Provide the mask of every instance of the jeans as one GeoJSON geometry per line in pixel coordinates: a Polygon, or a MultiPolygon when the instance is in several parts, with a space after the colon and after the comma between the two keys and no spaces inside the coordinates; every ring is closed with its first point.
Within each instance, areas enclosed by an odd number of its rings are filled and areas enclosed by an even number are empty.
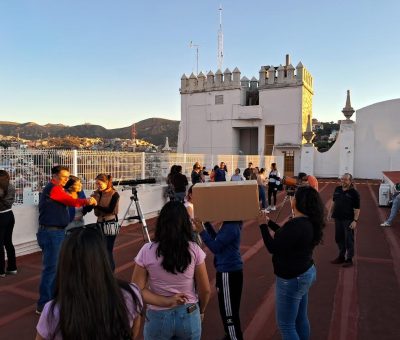
{"type": "Polygon", "coordinates": [[[352,259],[354,255],[354,230],[349,228],[353,220],[345,220],[335,219],[335,240],[338,246],[339,250],[339,257],[348,259],[352,259]]]}
{"type": "Polygon", "coordinates": [[[316,279],[316,269],[314,265],[304,273],[292,279],[284,279],[276,276],[276,313],[277,323],[283,340],[308,340],[310,337],[310,326],[307,313],[308,297],[309,289],[316,279]]]}
{"type": "Polygon", "coordinates": [[[199,307],[191,313],[186,312],[189,305],[188,304],[165,310],[155,310],[147,309],[146,315],[146,319],[144,327],[144,340],[160,340],[175,339],[200,340],[201,336],[201,323],[199,307]]]}
{"type": "Polygon", "coordinates": [[[391,210],[390,215],[386,222],[389,224],[393,224],[392,223],[395,218],[397,214],[400,209],[400,194],[398,194],[393,201],[391,210]]]}
{"type": "Polygon", "coordinates": [[[261,201],[262,210],[263,209],[267,208],[266,207],[266,197],[265,190],[264,186],[258,185],[259,193],[259,201],[261,201]]]}
{"type": "Polygon", "coordinates": [[[6,249],[8,262],[7,265],[7,271],[13,271],[17,269],[16,264],[15,248],[12,243],[12,237],[13,229],[15,224],[15,220],[14,215],[12,211],[9,211],[4,213],[0,213],[0,274],[5,274],[5,257],[4,248],[6,249]]]}
{"type": "Polygon", "coordinates": [[[65,229],[55,230],[49,230],[41,226],[37,234],[36,234],[38,243],[42,251],[42,263],[43,267],[39,289],[39,293],[38,308],[42,308],[45,304],[53,298],[55,279],[58,258],[62,243],[65,237],[65,229]]]}

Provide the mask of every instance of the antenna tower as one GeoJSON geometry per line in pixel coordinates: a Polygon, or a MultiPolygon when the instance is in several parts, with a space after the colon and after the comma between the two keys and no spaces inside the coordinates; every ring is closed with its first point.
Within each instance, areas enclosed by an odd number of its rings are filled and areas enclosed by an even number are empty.
{"type": "Polygon", "coordinates": [[[223,48],[223,39],[222,20],[222,5],[220,5],[219,10],[219,20],[218,39],[218,50],[217,61],[218,69],[222,70],[223,62],[223,55],[224,57],[223,48]]]}
{"type": "Polygon", "coordinates": [[[189,46],[191,48],[196,48],[196,75],[198,74],[198,70],[199,54],[199,49],[200,45],[194,44],[193,43],[191,40],[189,46]]]}
{"type": "Polygon", "coordinates": [[[136,143],[136,129],[135,124],[136,123],[132,124],[131,129],[131,138],[133,141],[135,145],[136,143]]]}

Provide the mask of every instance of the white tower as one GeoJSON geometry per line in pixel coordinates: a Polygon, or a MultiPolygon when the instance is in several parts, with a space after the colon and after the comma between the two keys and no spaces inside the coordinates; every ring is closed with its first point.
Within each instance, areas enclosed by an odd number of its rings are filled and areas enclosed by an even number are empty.
{"type": "Polygon", "coordinates": [[[222,5],[220,5],[219,10],[219,18],[220,20],[218,34],[218,50],[217,61],[218,69],[222,70],[223,64],[223,39],[222,20],[222,5]]]}

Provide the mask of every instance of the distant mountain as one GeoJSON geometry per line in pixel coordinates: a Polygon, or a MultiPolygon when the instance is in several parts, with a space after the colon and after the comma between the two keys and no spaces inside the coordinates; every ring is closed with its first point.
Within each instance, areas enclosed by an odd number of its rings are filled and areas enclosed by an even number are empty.
{"type": "MultiPolygon", "coordinates": [[[[24,139],[34,140],[47,137],[64,137],[69,136],[93,138],[119,138],[126,139],[131,138],[131,126],[114,129],[107,129],[99,125],[88,124],[73,126],[67,126],[60,124],[47,124],[43,126],[32,122],[22,123],[8,122],[0,121],[0,134],[7,136],[18,136],[24,139]]],[[[169,137],[169,142],[170,146],[176,146],[178,137],[179,121],[156,118],[150,118],[136,123],[136,130],[137,138],[145,140],[156,145],[164,145],[166,137],[169,137]]]]}

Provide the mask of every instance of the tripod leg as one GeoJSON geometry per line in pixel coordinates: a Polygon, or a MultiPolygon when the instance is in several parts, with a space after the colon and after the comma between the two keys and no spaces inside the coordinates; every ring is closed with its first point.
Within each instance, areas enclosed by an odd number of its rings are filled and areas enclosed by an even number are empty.
{"type": "Polygon", "coordinates": [[[126,219],[127,216],[132,205],[133,201],[132,198],[130,202],[130,203],[124,215],[120,225],[121,225],[122,228],[122,225],[126,219]]]}
{"type": "Polygon", "coordinates": [[[285,204],[285,203],[289,197],[287,194],[284,198],[284,200],[283,200],[281,208],[280,208],[276,218],[275,221],[277,221],[283,208],[285,204]]]}
{"type": "Polygon", "coordinates": [[[146,242],[151,243],[151,241],[148,230],[146,221],[143,215],[138,198],[136,201],[135,199],[135,203],[138,215],[142,224],[143,232],[143,236],[146,242]]]}
{"type": "Polygon", "coordinates": [[[290,206],[292,215],[292,219],[294,216],[294,211],[292,206],[292,202],[294,197],[292,196],[289,197],[290,202],[290,206]]]}

